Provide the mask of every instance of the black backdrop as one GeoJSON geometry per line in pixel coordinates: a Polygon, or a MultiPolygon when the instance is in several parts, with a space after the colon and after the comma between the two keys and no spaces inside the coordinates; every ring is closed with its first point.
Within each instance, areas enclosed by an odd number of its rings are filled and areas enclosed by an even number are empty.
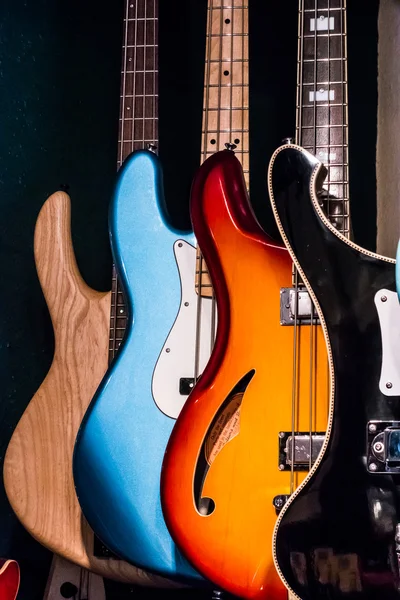
{"type": "MultiPolygon", "coordinates": [[[[79,265],[88,284],[102,291],[110,287],[111,260],[107,234],[107,209],[115,175],[119,88],[122,0],[0,0],[0,393],[0,460],[17,421],[43,379],[51,363],[54,341],[48,313],[36,276],[33,258],[33,234],[36,217],[47,196],[64,184],[69,184],[72,201],[73,238],[79,265]]],[[[206,5],[206,0],[160,0],[160,155],[164,166],[166,195],[177,226],[188,223],[188,196],[192,177],[199,162],[206,5]]],[[[297,34],[297,0],[250,0],[250,59],[251,197],[258,217],[267,230],[276,236],[266,192],[265,175],[270,155],[284,136],[294,135],[297,34]]],[[[375,174],[377,43],[377,0],[348,0],[349,95],[351,206],[355,239],[360,245],[375,249],[375,174]]],[[[0,491],[0,555],[19,559],[22,569],[21,600],[42,599],[51,555],[26,533],[13,514],[1,486],[0,491]]],[[[147,598],[155,594],[107,583],[108,598],[147,598]]],[[[194,598],[193,592],[174,592],[173,596],[194,598]]],[[[160,592],[159,597],[173,597],[170,593],[160,592]]]]}

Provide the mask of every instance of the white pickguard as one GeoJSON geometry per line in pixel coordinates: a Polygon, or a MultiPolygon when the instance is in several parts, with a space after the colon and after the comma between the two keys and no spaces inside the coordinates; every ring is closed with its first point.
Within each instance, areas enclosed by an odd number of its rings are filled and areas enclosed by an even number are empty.
{"type": "MultiPolygon", "coordinates": [[[[195,291],[196,249],[188,243],[182,240],[177,240],[174,244],[174,251],[181,282],[181,301],[178,314],[176,319],[159,356],[153,375],[152,388],[153,397],[159,409],[169,417],[177,418],[188,396],[180,394],[179,388],[180,378],[194,378],[195,372],[196,334],[197,314],[199,309],[200,321],[198,343],[199,350],[198,373],[201,374],[205,367],[211,354],[215,333],[212,329],[212,320],[213,302],[211,298],[201,298],[195,291]]],[[[214,320],[216,325],[216,315],[214,320]]]]}
{"type": "Polygon", "coordinates": [[[61,594],[61,586],[68,583],[77,588],[77,592],[71,598],[84,598],[88,600],[106,600],[103,578],[96,574],[90,572],[54,554],[44,596],[44,600],[64,600],[66,596],[61,594]]]}
{"type": "Polygon", "coordinates": [[[377,291],[374,299],[378,314],[380,324],[382,343],[382,365],[379,386],[380,391],[387,396],[400,396],[400,306],[397,293],[384,289],[377,291]]]}

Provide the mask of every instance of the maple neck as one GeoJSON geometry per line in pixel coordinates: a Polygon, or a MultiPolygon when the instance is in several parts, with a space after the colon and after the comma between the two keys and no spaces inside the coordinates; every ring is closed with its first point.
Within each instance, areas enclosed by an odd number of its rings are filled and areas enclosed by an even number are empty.
{"type": "MultiPolygon", "coordinates": [[[[242,165],[247,188],[249,188],[249,109],[248,12],[248,0],[208,0],[205,67],[203,111],[201,163],[217,151],[224,149],[226,144],[236,144],[235,153],[242,165]]],[[[196,276],[195,289],[202,297],[213,297],[213,290],[207,266],[197,246],[196,276]]]]}
{"type": "Polygon", "coordinates": [[[127,156],[134,150],[145,148],[150,144],[156,147],[158,143],[158,0],[126,0],[123,25],[123,35],[121,81],[118,156],[118,166],[120,166],[127,156]]]}
{"type": "Polygon", "coordinates": [[[328,217],[341,233],[349,237],[350,229],[348,174],[348,112],[346,0],[299,0],[298,63],[296,142],[314,154],[327,168],[328,172],[324,187],[325,192],[322,197],[323,206],[328,217]]]}
{"type": "Polygon", "coordinates": [[[233,143],[237,146],[235,152],[243,167],[245,179],[248,187],[249,167],[249,123],[248,110],[249,106],[248,31],[248,0],[208,0],[205,67],[201,158],[202,162],[210,155],[224,148],[226,143],[233,143]]]}

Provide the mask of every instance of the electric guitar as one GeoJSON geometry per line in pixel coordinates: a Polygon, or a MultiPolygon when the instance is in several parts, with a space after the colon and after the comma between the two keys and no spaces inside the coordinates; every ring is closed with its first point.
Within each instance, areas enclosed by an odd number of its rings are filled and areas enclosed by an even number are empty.
{"type": "MultiPolygon", "coordinates": [[[[129,315],[119,352],[88,410],[77,437],[74,459],[74,475],[77,492],[84,514],[102,541],[112,550],[133,563],[164,575],[181,577],[197,584],[203,580],[182,557],[167,529],[162,513],[160,499],[160,473],[166,445],[174,423],[199,373],[204,369],[214,341],[216,321],[215,303],[202,256],[196,253],[194,236],[174,230],[168,220],[163,200],[159,163],[154,153],[140,152],[131,155],[121,168],[110,212],[110,229],[113,254],[126,295],[129,315]]],[[[241,7],[224,13],[213,9],[214,3],[210,0],[208,10],[202,151],[203,160],[233,138],[248,173],[248,98],[247,7],[241,7]]]]}
{"type": "Polygon", "coordinates": [[[20,583],[20,571],[18,563],[13,560],[0,559],[0,600],[16,600],[20,583]]]}
{"type": "Polygon", "coordinates": [[[321,453],[308,477],[288,501],[281,513],[274,534],[274,556],[278,571],[288,588],[304,600],[320,597],[386,600],[400,597],[400,494],[400,372],[399,361],[400,339],[398,327],[399,305],[395,283],[395,261],[363,249],[350,241],[331,225],[320,208],[319,197],[325,170],[319,161],[299,146],[283,146],[273,155],[269,169],[270,197],[278,224],[285,242],[315,303],[327,342],[331,378],[330,415],[327,436],[321,453]]]}
{"type": "MultiPolygon", "coordinates": [[[[82,514],[75,491],[72,470],[72,458],[75,439],[84,414],[106,371],[108,363],[116,349],[118,334],[109,341],[110,305],[117,333],[121,318],[120,289],[114,276],[112,292],[100,293],[88,287],[80,275],[72,247],[70,217],[70,200],[65,192],[57,192],[46,201],[37,219],[34,241],[35,261],[39,279],[49,310],[55,334],[55,353],[51,367],[44,381],[30,402],[14,432],[6,453],[4,465],[4,482],[8,498],[16,515],[32,536],[55,553],[80,566],[112,579],[149,586],[167,587],[176,585],[160,577],[152,576],[128,563],[110,556],[109,552],[94,536],[82,514]],[[118,313],[115,313],[118,296],[118,313]]],[[[119,164],[132,149],[132,120],[129,112],[132,108],[132,57],[136,54],[132,42],[135,31],[140,38],[144,38],[143,4],[128,2],[126,6],[124,25],[123,66],[119,152],[119,164]]],[[[151,33],[157,24],[153,18],[147,37],[149,47],[146,60],[155,60],[151,33]]],[[[143,72],[137,79],[137,93],[144,94],[143,72]]],[[[144,60],[143,52],[138,51],[136,67],[139,71],[144,60]]],[[[146,80],[146,94],[150,83],[156,85],[155,74],[152,69],[151,78],[146,80]]],[[[146,112],[150,104],[155,111],[154,97],[147,99],[146,112]]],[[[143,136],[150,135],[147,129],[149,121],[145,121],[143,136]]]]}
{"type": "MultiPolygon", "coordinates": [[[[194,230],[209,270],[216,295],[219,319],[216,342],[211,359],[177,420],[167,448],[162,475],[162,500],[165,519],[173,537],[184,553],[199,571],[219,586],[242,598],[284,598],[287,594],[275,569],[270,543],[277,515],[316,459],[322,447],[328,416],[328,370],[323,335],[306,291],[296,270],[291,288],[292,265],[288,254],[273,244],[258,225],[245,192],[239,166],[230,152],[217,155],[202,166],[192,188],[191,212],[194,230]]],[[[297,138],[328,161],[330,177],[320,200],[336,227],[347,234],[349,229],[347,175],[347,80],[346,57],[341,45],[346,29],[344,9],[329,12],[324,1],[313,3],[301,0],[299,14],[299,59],[297,97],[297,138]]]]}

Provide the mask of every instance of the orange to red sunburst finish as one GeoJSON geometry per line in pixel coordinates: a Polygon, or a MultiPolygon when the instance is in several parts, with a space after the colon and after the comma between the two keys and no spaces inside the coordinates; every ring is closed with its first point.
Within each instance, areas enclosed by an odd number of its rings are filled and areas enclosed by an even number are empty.
{"type": "MultiPolygon", "coordinates": [[[[196,236],[209,270],[216,297],[218,312],[217,334],[211,358],[180,414],[167,447],[162,473],[161,490],[164,515],[172,536],[190,562],[204,575],[220,587],[240,597],[254,599],[285,600],[287,593],[275,569],[272,552],[272,538],[276,517],[273,501],[274,496],[291,493],[290,472],[279,470],[279,432],[292,430],[293,327],[280,326],[280,289],[291,285],[292,267],[287,251],[272,242],[259,226],[249,204],[240,163],[231,151],[221,151],[204,162],[196,177],[192,189],[192,220],[196,236]],[[206,515],[199,503],[200,497],[213,499],[206,515]],[[247,374],[251,377],[248,385],[236,386],[247,374]]],[[[296,397],[295,431],[310,431],[310,411],[312,407],[312,427],[314,431],[324,431],[327,423],[328,403],[328,373],[325,344],[321,333],[315,326],[311,343],[310,327],[302,326],[299,336],[298,371],[296,397]],[[310,344],[316,349],[316,371],[310,372],[310,344]]],[[[293,487],[297,487],[304,474],[294,473],[293,487]]]]}

